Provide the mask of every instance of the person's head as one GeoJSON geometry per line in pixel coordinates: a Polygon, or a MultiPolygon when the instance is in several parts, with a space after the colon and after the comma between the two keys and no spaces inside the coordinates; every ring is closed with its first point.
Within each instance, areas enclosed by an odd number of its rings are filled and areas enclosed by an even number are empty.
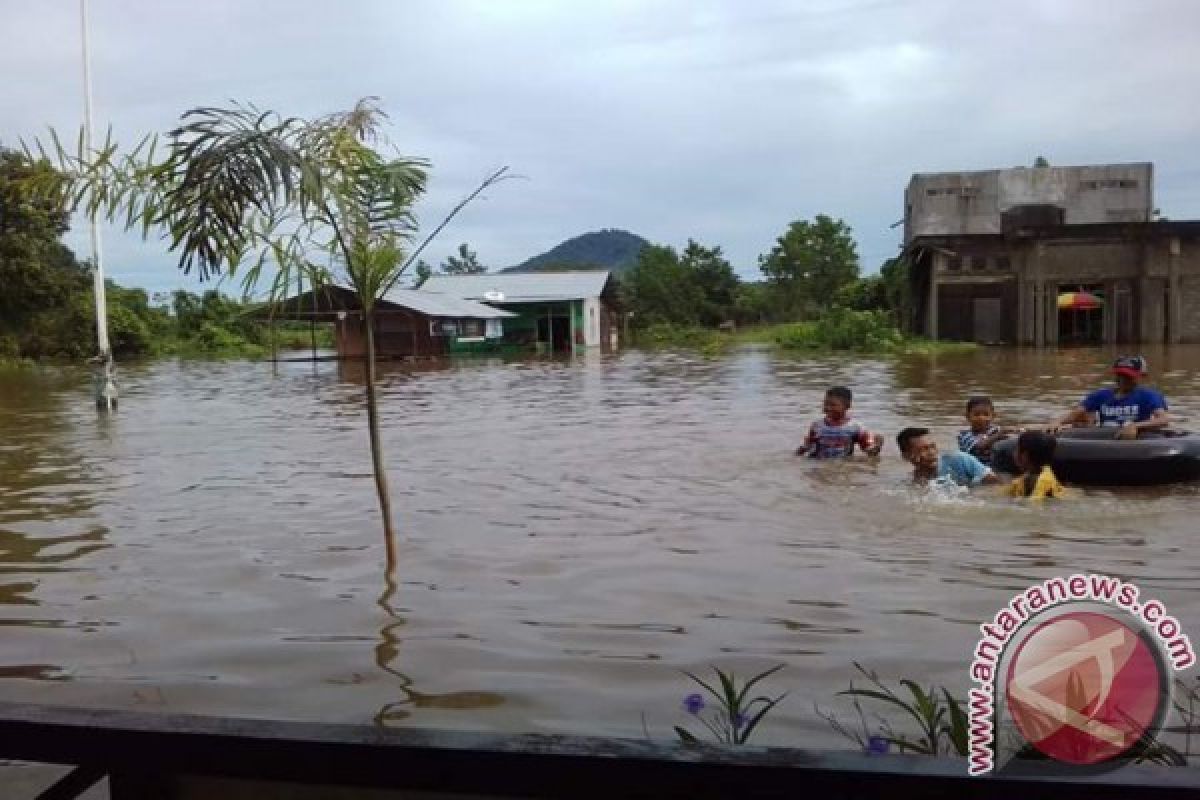
{"type": "Polygon", "coordinates": [[[1046,433],[1037,431],[1027,431],[1019,434],[1016,445],[1015,460],[1019,469],[1026,472],[1035,472],[1052,463],[1056,446],[1056,441],[1054,437],[1046,433]]]}
{"type": "Polygon", "coordinates": [[[915,427],[908,427],[899,432],[896,438],[897,444],[902,456],[915,466],[927,469],[936,469],[938,458],[937,444],[927,428],[915,427]]]}
{"type": "Polygon", "coordinates": [[[1114,361],[1111,369],[1118,387],[1123,392],[1132,391],[1144,378],[1148,370],[1148,366],[1145,358],[1141,356],[1121,356],[1114,361]]]}
{"type": "Polygon", "coordinates": [[[990,398],[986,396],[972,396],[967,400],[966,409],[966,417],[973,432],[980,433],[986,431],[991,425],[995,417],[995,412],[993,404],[990,398]]]}
{"type": "Polygon", "coordinates": [[[827,390],[823,404],[823,410],[827,417],[834,421],[838,421],[845,417],[852,404],[853,396],[850,389],[842,386],[834,386],[827,390]]]}

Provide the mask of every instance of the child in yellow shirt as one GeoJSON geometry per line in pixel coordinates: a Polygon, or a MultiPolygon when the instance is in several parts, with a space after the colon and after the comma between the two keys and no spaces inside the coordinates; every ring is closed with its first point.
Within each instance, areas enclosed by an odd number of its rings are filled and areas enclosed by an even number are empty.
{"type": "Polygon", "coordinates": [[[1063,498],[1067,492],[1055,475],[1051,467],[1057,440],[1053,436],[1039,431],[1027,431],[1019,435],[1016,446],[1015,459],[1016,465],[1024,473],[1010,484],[1008,494],[1015,497],[1026,497],[1038,499],[1049,498],[1063,498]]]}

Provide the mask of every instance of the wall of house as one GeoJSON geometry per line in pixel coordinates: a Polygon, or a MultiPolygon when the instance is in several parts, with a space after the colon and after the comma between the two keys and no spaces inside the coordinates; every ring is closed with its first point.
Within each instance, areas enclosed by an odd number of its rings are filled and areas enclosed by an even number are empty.
{"type": "Polygon", "coordinates": [[[1077,224],[1148,221],[1153,210],[1153,166],[1148,163],[1035,168],[921,174],[914,175],[905,191],[905,242],[918,236],[984,234],[1001,234],[1003,213],[1018,206],[1047,205],[1062,208],[1064,224],[1077,224]]]}
{"type": "Polygon", "coordinates": [[[976,312],[994,313],[995,307],[976,303],[978,299],[999,298],[1003,305],[1005,340],[1028,345],[1056,345],[1058,333],[1058,293],[1088,288],[1104,294],[1103,340],[1110,343],[1200,342],[1200,241],[1179,239],[1167,235],[1139,241],[1066,238],[1043,240],[1024,239],[1008,240],[1001,237],[964,237],[961,241],[943,239],[921,259],[912,279],[918,303],[917,331],[929,335],[935,328],[939,339],[973,340],[977,337],[976,312]],[[930,305],[930,276],[936,281],[936,302],[930,305]]]}
{"type": "MultiPolygon", "coordinates": [[[[424,357],[443,355],[448,351],[447,338],[432,336],[430,329],[431,318],[414,312],[405,311],[401,312],[380,312],[376,315],[375,335],[376,353],[379,358],[424,357]]],[[[340,358],[366,358],[366,340],[364,327],[359,314],[350,311],[345,319],[337,321],[334,327],[335,345],[340,358]]]]}

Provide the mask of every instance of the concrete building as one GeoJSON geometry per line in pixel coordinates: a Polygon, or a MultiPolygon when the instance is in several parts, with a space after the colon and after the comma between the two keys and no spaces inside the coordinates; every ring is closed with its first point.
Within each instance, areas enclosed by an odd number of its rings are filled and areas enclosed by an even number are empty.
{"type": "Polygon", "coordinates": [[[905,192],[904,253],[909,262],[913,305],[909,328],[930,338],[1035,345],[1200,341],[1200,221],[1171,222],[1154,219],[1152,164],[1028,168],[914,175],[905,192]],[[1095,309],[1059,308],[1065,293],[1086,293],[1096,299],[1095,309]]]}

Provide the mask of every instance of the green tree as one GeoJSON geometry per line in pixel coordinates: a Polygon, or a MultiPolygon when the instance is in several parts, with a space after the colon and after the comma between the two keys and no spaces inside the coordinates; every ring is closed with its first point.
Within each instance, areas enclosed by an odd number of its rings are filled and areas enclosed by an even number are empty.
{"type": "Polygon", "coordinates": [[[724,258],[720,247],[707,248],[690,239],[679,259],[680,265],[687,274],[687,279],[697,287],[702,298],[701,306],[696,310],[697,321],[702,325],[715,326],[732,316],[739,280],[730,263],[724,258]]]}
{"type": "Polygon", "coordinates": [[[70,294],[81,290],[88,282],[88,271],[60,241],[60,236],[68,230],[68,214],[50,199],[35,193],[32,188],[40,183],[55,184],[60,177],[47,161],[33,161],[21,153],[0,148],[0,328],[19,331],[34,317],[62,307],[70,294]]]}
{"type": "Polygon", "coordinates": [[[733,308],[733,316],[738,325],[751,324],[761,324],[769,319],[770,309],[767,285],[763,282],[741,282],[738,287],[733,308]]]}
{"type": "Polygon", "coordinates": [[[647,245],[639,253],[636,263],[620,277],[623,307],[632,314],[633,325],[638,328],[667,324],[685,326],[696,324],[697,311],[702,302],[702,296],[684,269],[675,250],[669,246],[647,245]]]}
{"type": "Polygon", "coordinates": [[[433,269],[425,260],[418,260],[415,267],[415,275],[414,288],[419,288],[433,275],[433,269]]]}
{"type": "Polygon", "coordinates": [[[371,99],[362,100],[352,110],[313,119],[290,118],[244,106],[191,109],[167,136],[165,154],[156,147],[157,137],[148,137],[126,153],[109,139],[94,152],[66,151],[54,135],[55,155],[67,180],[41,184],[67,209],[122,222],[147,234],[165,230],[185,275],[195,269],[201,280],[224,273],[241,275],[246,294],[262,280],[268,280],[273,300],[301,285],[345,284],[353,289],[362,308],[366,347],[365,401],[373,469],[384,532],[389,580],[396,566],[395,533],[380,434],[376,382],[374,324],[376,303],[397,281],[433,235],[483,190],[503,178],[506,167],[485,179],[419,246],[409,251],[417,232],[412,206],[425,190],[428,163],[420,158],[385,157],[375,146],[381,140],[384,115],[371,99]]]}
{"type": "Polygon", "coordinates": [[[879,275],[870,275],[853,280],[839,288],[834,296],[834,305],[849,309],[862,311],[871,310],[888,310],[888,306],[883,278],[879,275]]]}
{"type": "Polygon", "coordinates": [[[770,252],[760,257],[760,269],[767,278],[772,302],[780,314],[793,317],[811,314],[833,302],[837,290],[856,279],[859,273],[858,255],[850,227],[844,221],[821,214],[812,221],[800,220],[792,222],[783,236],[779,237],[770,252]]]}
{"type": "Polygon", "coordinates": [[[901,329],[910,331],[912,327],[912,296],[910,280],[910,264],[906,258],[897,258],[888,259],[880,268],[880,277],[882,281],[886,308],[892,313],[896,323],[901,329]]]}
{"type": "Polygon", "coordinates": [[[467,243],[463,243],[458,247],[457,254],[448,256],[441,266],[441,271],[446,274],[457,275],[482,274],[487,272],[487,267],[479,263],[475,252],[469,249],[467,243]]]}

